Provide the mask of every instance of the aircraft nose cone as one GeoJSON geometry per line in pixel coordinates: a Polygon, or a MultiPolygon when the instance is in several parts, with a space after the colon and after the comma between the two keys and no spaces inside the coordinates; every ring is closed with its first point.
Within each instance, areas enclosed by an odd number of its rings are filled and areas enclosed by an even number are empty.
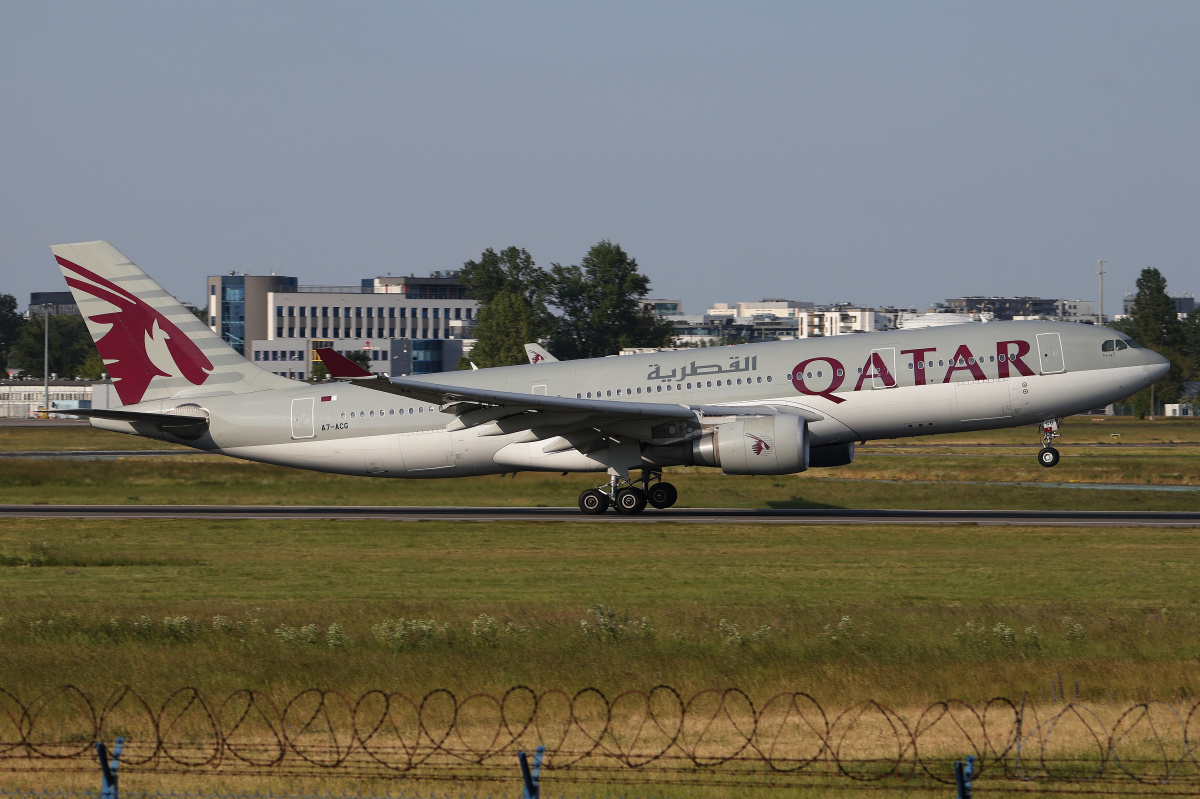
{"type": "Polygon", "coordinates": [[[1156,381],[1162,378],[1170,370],[1170,363],[1166,358],[1159,354],[1150,350],[1144,350],[1149,360],[1150,371],[1152,376],[1152,380],[1156,381]]]}

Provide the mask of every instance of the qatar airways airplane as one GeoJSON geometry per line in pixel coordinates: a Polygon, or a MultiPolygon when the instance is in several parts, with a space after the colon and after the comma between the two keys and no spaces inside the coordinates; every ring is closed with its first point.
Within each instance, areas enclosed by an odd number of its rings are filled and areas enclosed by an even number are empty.
{"type": "Polygon", "coordinates": [[[1060,460],[1053,443],[1061,418],[1122,399],[1160,379],[1169,369],[1165,359],[1114,330],[1077,324],[1033,321],[972,324],[559,362],[535,346],[526,365],[397,378],[373,375],[330,349],[318,353],[336,381],[310,384],[280,377],[246,360],[108,242],[99,241],[51,247],[124,405],[81,412],[98,428],[161,440],[247,460],[333,473],[388,478],[437,478],[530,471],[607,473],[606,482],[579,495],[582,512],[640,514],[646,507],[669,508],[679,495],[662,477],[664,466],[712,466],[732,475],[779,475],[850,464],[858,441],[1034,425],[1043,439],[1038,461],[1049,468],[1060,460]]]}

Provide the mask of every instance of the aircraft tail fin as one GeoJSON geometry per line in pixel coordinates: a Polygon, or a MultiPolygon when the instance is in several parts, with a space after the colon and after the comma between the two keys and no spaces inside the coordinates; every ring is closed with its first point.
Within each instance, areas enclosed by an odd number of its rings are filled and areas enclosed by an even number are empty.
{"type": "Polygon", "coordinates": [[[528,343],[523,346],[527,356],[531,364],[535,364],[543,362],[556,362],[559,360],[537,343],[528,343]]]}
{"type": "Polygon", "coordinates": [[[198,318],[107,241],[52,245],[52,250],[124,406],[184,395],[241,393],[296,385],[295,381],[280,377],[247,361],[198,318]]]}

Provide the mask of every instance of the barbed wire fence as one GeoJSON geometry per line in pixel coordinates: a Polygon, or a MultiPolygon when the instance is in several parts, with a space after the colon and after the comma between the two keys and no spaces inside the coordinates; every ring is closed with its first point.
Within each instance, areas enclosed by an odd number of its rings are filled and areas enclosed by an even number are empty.
{"type": "Polygon", "coordinates": [[[281,700],[249,688],[215,698],[194,687],[181,688],[154,705],[129,686],[98,699],[69,684],[24,700],[0,687],[0,771],[51,774],[98,772],[97,744],[123,739],[119,771],[126,781],[142,774],[206,776],[276,776],[519,784],[518,753],[540,751],[541,779],[604,790],[622,786],[666,790],[673,786],[771,788],[824,787],[891,789],[956,785],[955,762],[971,758],[971,778],[978,787],[1037,787],[1039,791],[1168,787],[1174,795],[1200,795],[1200,702],[1186,707],[1151,701],[1122,706],[1074,701],[1044,703],[998,698],[976,705],[950,700],[900,711],[871,700],[835,710],[802,692],[780,693],[759,704],[741,689],[705,690],[686,696],[668,685],[609,696],[594,687],[571,693],[516,686],[499,695],[480,693],[463,696],[442,688],[419,696],[373,689],[356,697],[314,687],[281,700]]]}

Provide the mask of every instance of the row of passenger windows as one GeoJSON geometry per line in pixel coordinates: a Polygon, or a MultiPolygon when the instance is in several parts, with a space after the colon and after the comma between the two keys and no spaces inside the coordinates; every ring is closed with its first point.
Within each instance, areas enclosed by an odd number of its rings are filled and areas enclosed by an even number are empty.
{"type": "Polygon", "coordinates": [[[387,416],[405,415],[406,411],[410,416],[415,413],[421,414],[427,411],[431,413],[435,412],[435,406],[431,405],[425,406],[417,406],[413,407],[396,409],[395,408],[365,411],[352,412],[343,412],[339,415],[342,420],[351,419],[362,419],[377,416],[381,418],[387,416]]]}
{"type": "MultiPolygon", "coordinates": [[[[698,389],[714,387],[714,382],[717,387],[739,385],[743,385],[743,378],[732,379],[690,383],[686,383],[686,388],[690,390],[694,388],[698,389]]],[[[662,385],[645,387],[645,394],[664,391],[684,390],[683,385],[669,384],[662,385]]],[[[577,398],[598,398],[614,396],[614,390],[600,390],[593,392],[577,393],[577,398]]],[[[643,394],[643,388],[637,388],[615,389],[615,396],[629,395],[643,394]]],[[[764,378],[760,376],[756,378],[746,378],[744,382],[748,385],[755,383],[764,383],[764,378]]],[[[765,382],[772,382],[772,376],[766,376],[765,382]]]]}

